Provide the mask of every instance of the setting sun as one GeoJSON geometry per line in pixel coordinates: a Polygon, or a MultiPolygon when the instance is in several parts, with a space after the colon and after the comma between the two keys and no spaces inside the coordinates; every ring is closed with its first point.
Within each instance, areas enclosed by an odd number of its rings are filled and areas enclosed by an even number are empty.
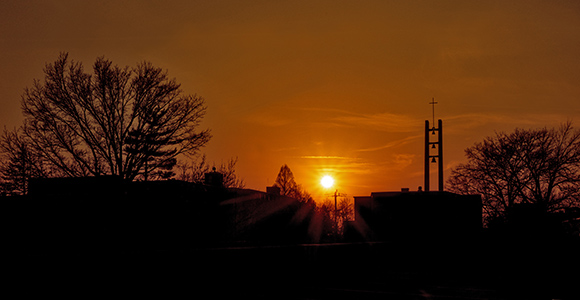
{"type": "Polygon", "coordinates": [[[320,182],[323,187],[325,188],[329,188],[333,186],[334,184],[334,180],[331,176],[327,175],[323,177],[320,182]]]}

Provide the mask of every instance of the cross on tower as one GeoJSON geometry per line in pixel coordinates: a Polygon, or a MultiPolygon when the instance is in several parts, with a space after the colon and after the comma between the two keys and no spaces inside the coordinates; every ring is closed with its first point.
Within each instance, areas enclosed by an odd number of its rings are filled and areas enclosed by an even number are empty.
{"type": "Polygon", "coordinates": [[[432,105],[432,109],[433,121],[433,125],[435,125],[434,110],[435,104],[438,104],[438,102],[436,102],[435,103],[434,98],[432,98],[432,102],[428,103],[432,105]]]}

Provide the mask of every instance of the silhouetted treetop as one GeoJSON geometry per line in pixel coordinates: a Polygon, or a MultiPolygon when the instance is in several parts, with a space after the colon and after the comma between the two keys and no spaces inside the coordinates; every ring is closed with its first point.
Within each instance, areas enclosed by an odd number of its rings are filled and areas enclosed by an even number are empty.
{"type": "Polygon", "coordinates": [[[483,141],[465,150],[468,162],[455,167],[447,184],[450,191],[463,194],[482,194],[485,216],[488,221],[498,218],[505,218],[510,209],[519,204],[531,204],[542,209],[546,212],[556,212],[565,213],[572,208],[580,207],[580,131],[573,129],[571,123],[563,124],[560,129],[516,130],[512,133],[499,133],[494,137],[488,137],[483,141]]]}
{"type": "MultiPolygon", "coordinates": [[[[210,172],[211,168],[207,162],[205,153],[198,158],[187,161],[179,161],[176,166],[179,171],[177,175],[177,179],[191,182],[202,183],[205,178],[205,174],[210,172]]],[[[223,174],[223,186],[226,188],[239,188],[241,189],[245,187],[245,182],[236,172],[236,165],[238,161],[238,157],[229,159],[226,163],[222,162],[218,167],[214,162],[213,166],[217,172],[223,174]]]]}
{"type": "Polygon", "coordinates": [[[301,185],[296,183],[294,176],[288,165],[284,164],[280,169],[276,179],[274,185],[275,186],[280,188],[280,194],[295,198],[301,201],[308,202],[312,202],[314,201],[312,197],[308,192],[303,189],[301,185]]]}
{"type": "Polygon", "coordinates": [[[22,108],[25,118],[23,129],[24,138],[36,154],[49,164],[49,168],[56,170],[59,176],[84,176],[108,174],[119,175],[128,180],[160,174],[159,170],[170,170],[176,162],[175,157],[180,154],[193,154],[208,142],[211,136],[209,130],[197,130],[206,110],[204,99],[196,95],[185,95],[175,79],[169,79],[167,73],[147,62],[140,63],[134,68],[117,66],[103,57],[97,58],[90,73],[85,72],[82,63],[70,61],[67,54],[63,52],[54,63],[47,64],[44,70],[45,76],[43,81],[35,80],[32,87],[26,89],[22,98],[22,108]]]}
{"type": "Polygon", "coordinates": [[[274,185],[280,188],[280,191],[281,195],[290,195],[296,189],[297,185],[295,181],[294,176],[288,165],[284,164],[280,169],[280,170],[275,181],[274,185]]]}

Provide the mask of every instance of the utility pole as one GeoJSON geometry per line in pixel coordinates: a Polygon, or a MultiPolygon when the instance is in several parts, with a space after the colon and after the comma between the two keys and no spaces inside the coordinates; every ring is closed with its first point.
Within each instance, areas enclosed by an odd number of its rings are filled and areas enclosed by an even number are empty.
{"type": "Polygon", "coordinates": [[[346,194],[337,192],[339,191],[338,190],[337,188],[333,194],[335,204],[334,215],[334,230],[335,235],[338,235],[338,231],[339,227],[338,218],[339,217],[338,212],[338,202],[337,200],[338,196],[346,196],[346,194]]]}
{"type": "Polygon", "coordinates": [[[335,234],[338,234],[338,214],[337,203],[338,189],[336,189],[334,193],[335,211],[334,216],[335,230],[335,234]]]}

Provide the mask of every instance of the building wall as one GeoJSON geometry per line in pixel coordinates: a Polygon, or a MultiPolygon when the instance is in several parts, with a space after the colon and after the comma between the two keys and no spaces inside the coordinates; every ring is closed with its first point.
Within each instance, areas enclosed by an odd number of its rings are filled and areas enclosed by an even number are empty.
{"type": "Polygon", "coordinates": [[[431,239],[462,239],[478,235],[481,229],[481,198],[477,195],[460,195],[447,192],[389,192],[385,193],[374,193],[369,197],[355,197],[355,221],[353,225],[359,228],[369,228],[366,232],[361,233],[361,238],[376,240],[403,239],[408,240],[431,239]]]}

